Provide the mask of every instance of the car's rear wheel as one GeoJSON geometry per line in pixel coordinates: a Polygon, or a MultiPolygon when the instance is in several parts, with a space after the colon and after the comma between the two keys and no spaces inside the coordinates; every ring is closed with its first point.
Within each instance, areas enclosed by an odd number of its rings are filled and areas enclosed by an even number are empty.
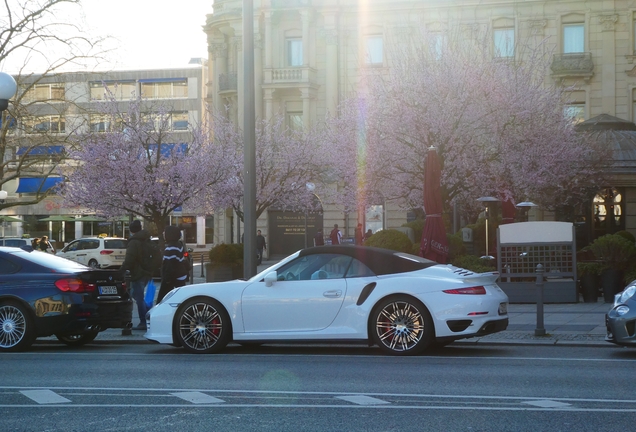
{"type": "Polygon", "coordinates": [[[57,339],[65,344],[69,346],[81,346],[91,342],[96,338],[99,332],[97,331],[92,331],[73,335],[62,335],[56,334],[57,339]]]}
{"type": "Polygon", "coordinates": [[[217,301],[207,298],[194,298],[184,303],[178,310],[175,316],[175,336],[180,345],[187,351],[193,353],[215,353],[221,351],[229,342],[231,338],[231,325],[229,316],[223,307],[217,301]]]}
{"type": "Polygon", "coordinates": [[[20,351],[30,347],[35,339],[35,331],[33,321],[29,312],[26,307],[18,303],[10,302],[0,304],[0,351],[20,351]]]}
{"type": "Polygon", "coordinates": [[[395,296],[383,300],[376,305],[371,316],[371,331],[373,341],[384,351],[393,355],[411,355],[420,353],[430,345],[434,336],[433,323],[429,312],[421,302],[409,296],[395,296]]]}
{"type": "Polygon", "coordinates": [[[88,263],[88,266],[92,268],[97,269],[99,268],[99,264],[98,263],[95,259],[91,259],[88,263]]]}

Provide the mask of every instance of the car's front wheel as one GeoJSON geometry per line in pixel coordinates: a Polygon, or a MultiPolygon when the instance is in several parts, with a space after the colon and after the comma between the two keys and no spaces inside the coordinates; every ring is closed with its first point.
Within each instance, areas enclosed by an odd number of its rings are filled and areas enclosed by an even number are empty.
{"type": "Polygon", "coordinates": [[[229,342],[231,338],[231,325],[229,316],[221,304],[214,300],[207,298],[193,298],[181,305],[175,316],[175,337],[181,346],[187,351],[193,353],[215,353],[221,351],[229,342]]]}
{"type": "Polygon", "coordinates": [[[88,262],[88,266],[92,268],[97,269],[99,268],[99,265],[97,261],[98,260],[92,259],[88,262]]]}
{"type": "Polygon", "coordinates": [[[430,345],[434,336],[433,323],[429,312],[421,302],[411,297],[405,296],[395,296],[383,300],[377,304],[373,310],[371,318],[371,331],[373,341],[384,351],[393,355],[411,355],[420,353],[430,345]]]}
{"type": "Polygon", "coordinates": [[[19,303],[12,302],[0,303],[0,351],[20,351],[30,347],[35,339],[35,331],[33,321],[27,309],[19,303]]]}
{"type": "Polygon", "coordinates": [[[81,346],[91,342],[96,338],[99,332],[97,331],[91,331],[87,332],[73,335],[60,335],[56,334],[57,339],[65,344],[69,346],[81,346]]]}

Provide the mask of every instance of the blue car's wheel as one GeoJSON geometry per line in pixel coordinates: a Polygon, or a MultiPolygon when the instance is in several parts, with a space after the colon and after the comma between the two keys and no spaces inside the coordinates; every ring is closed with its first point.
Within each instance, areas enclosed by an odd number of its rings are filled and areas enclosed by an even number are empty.
{"type": "Polygon", "coordinates": [[[35,338],[34,326],[30,315],[26,308],[18,303],[12,302],[0,303],[0,351],[20,351],[30,347],[35,338]]]}

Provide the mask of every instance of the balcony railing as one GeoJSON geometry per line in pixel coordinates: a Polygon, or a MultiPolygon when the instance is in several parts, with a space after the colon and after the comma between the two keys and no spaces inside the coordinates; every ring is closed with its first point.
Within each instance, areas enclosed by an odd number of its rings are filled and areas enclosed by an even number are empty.
{"type": "Polygon", "coordinates": [[[581,77],[588,78],[593,76],[594,65],[592,59],[591,53],[587,52],[583,52],[579,53],[572,53],[554,54],[551,66],[552,76],[561,78],[574,77],[581,77]]]}
{"type": "Polygon", "coordinates": [[[237,72],[231,72],[227,74],[219,74],[219,92],[232,91],[237,91],[237,72]]]}
{"type": "Polygon", "coordinates": [[[316,79],[315,75],[316,71],[314,69],[306,67],[290,67],[286,68],[265,69],[265,83],[280,84],[294,83],[301,84],[306,84],[315,83],[316,79]]]}

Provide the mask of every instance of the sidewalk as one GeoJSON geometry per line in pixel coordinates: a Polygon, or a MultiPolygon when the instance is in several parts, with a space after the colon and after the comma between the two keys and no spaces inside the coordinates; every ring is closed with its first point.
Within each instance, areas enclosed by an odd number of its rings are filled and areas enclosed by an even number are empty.
{"type": "MultiPolygon", "coordinates": [[[[546,336],[535,336],[535,330],[537,326],[537,304],[508,304],[509,324],[507,330],[487,336],[456,341],[455,344],[507,344],[530,345],[559,345],[612,347],[616,345],[603,341],[606,333],[605,322],[605,315],[612,305],[604,302],[601,296],[596,303],[545,304],[543,318],[546,336]]],[[[100,333],[94,343],[151,343],[143,337],[144,331],[132,331],[132,335],[122,336],[122,329],[110,329],[100,333]]],[[[200,264],[194,263],[194,283],[205,283],[205,277],[201,277],[201,269],[200,264]]],[[[264,261],[258,268],[259,272],[278,261],[264,261]]],[[[139,321],[136,307],[133,307],[133,325],[137,325],[139,321]]],[[[37,339],[36,343],[49,340],[57,342],[55,337],[37,339]]]]}

